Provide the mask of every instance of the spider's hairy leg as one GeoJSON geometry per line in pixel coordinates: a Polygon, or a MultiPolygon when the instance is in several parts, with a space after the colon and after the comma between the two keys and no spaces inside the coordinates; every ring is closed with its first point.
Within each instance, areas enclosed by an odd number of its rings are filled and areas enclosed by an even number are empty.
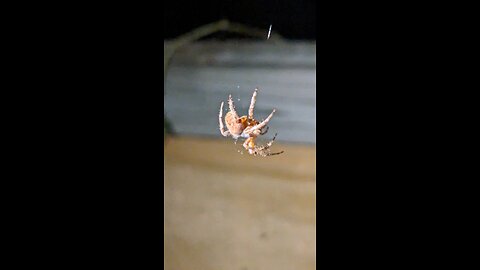
{"type": "Polygon", "coordinates": [[[268,149],[270,146],[271,148],[271,146],[275,140],[277,135],[277,132],[272,139],[271,141],[270,141],[265,145],[257,148],[257,150],[262,151],[268,149]]]}
{"type": "Polygon", "coordinates": [[[253,132],[257,130],[260,130],[267,125],[270,120],[275,112],[276,112],[276,109],[273,109],[272,113],[268,116],[265,120],[251,128],[250,132],[253,132]]]}
{"type": "Polygon", "coordinates": [[[261,135],[265,135],[268,131],[269,127],[268,126],[264,127],[267,129],[263,131],[263,129],[259,130],[261,131],[260,134],[261,135]]]}
{"type": "Polygon", "coordinates": [[[258,88],[255,88],[255,89],[252,96],[250,106],[248,111],[248,115],[249,119],[254,119],[253,115],[254,111],[254,107],[256,102],[256,99],[258,88]]]}
{"type": "Polygon", "coordinates": [[[220,107],[219,116],[219,127],[221,134],[225,137],[226,137],[231,134],[230,133],[227,129],[225,132],[225,130],[222,119],[223,113],[223,108],[224,102],[222,102],[220,107]]]}
{"type": "Polygon", "coordinates": [[[266,156],[270,156],[277,155],[284,153],[284,151],[280,151],[282,152],[271,153],[267,153],[266,156]]]}
{"type": "Polygon", "coordinates": [[[239,117],[235,109],[235,106],[231,95],[230,93],[228,100],[229,108],[230,112],[234,115],[235,119],[239,118],[239,117]]]}
{"type": "Polygon", "coordinates": [[[276,155],[282,154],[284,151],[273,153],[268,152],[270,151],[266,151],[264,150],[268,150],[272,145],[277,135],[276,133],[272,140],[267,143],[266,145],[259,147],[256,149],[259,154],[265,157],[267,156],[276,155]]]}

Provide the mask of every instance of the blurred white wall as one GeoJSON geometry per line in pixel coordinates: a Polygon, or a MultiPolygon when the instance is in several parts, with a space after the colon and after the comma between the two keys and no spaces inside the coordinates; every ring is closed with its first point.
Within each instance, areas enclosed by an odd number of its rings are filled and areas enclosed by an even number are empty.
{"type": "MultiPolygon", "coordinates": [[[[246,114],[254,87],[260,88],[255,109],[255,119],[265,119],[274,107],[278,110],[269,125],[270,129],[265,139],[269,139],[278,132],[277,141],[316,144],[316,117],[315,113],[316,83],[316,42],[287,41],[279,43],[272,43],[265,41],[239,41],[218,42],[210,41],[196,43],[178,50],[174,55],[168,71],[165,86],[165,109],[167,118],[172,122],[176,132],[181,134],[219,136],[218,125],[218,113],[221,101],[227,101],[228,95],[232,94],[239,114],[246,114]]],[[[224,106],[225,112],[229,106],[224,106]]]]}

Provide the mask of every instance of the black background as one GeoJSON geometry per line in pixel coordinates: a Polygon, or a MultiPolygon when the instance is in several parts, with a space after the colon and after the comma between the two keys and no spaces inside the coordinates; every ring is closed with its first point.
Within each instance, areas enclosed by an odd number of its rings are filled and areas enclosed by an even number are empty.
{"type": "Polygon", "coordinates": [[[177,0],[179,1],[167,1],[164,12],[164,39],[173,38],[189,31],[196,27],[223,19],[259,28],[264,29],[268,32],[269,26],[272,25],[272,30],[277,32],[286,38],[291,39],[316,40],[316,1],[312,0],[296,0],[294,1],[282,0],[277,1],[273,0],[249,0],[241,1],[227,0],[223,1],[217,0],[195,1],[177,0]]]}

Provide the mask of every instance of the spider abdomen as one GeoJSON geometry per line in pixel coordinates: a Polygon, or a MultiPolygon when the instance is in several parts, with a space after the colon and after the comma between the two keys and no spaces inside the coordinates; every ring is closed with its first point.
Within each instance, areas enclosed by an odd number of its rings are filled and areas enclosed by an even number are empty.
{"type": "Polygon", "coordinates": [[[245,116],[238,118],[231,112],[228,112],[225,117],[225,123],[228,129],[232,135],[236,135],[239,136],[244,130],[248,125],[246,116],[245,116]]]}

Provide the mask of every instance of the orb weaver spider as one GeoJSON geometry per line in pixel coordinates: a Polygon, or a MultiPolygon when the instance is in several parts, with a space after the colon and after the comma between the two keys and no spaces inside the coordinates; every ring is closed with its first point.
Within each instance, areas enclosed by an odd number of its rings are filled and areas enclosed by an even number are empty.
{"type": "Polygon", "coordinates": [[[246,139],[242,146],[248,151],[248,153],[255,156],[259,155],[264,157],[283,153],[284,151],[273,153],[270,152],[270,148],[274,141],[277,134],[266,145],[260,146],[256,145],[255,142],[258,137],[267,133],[268,129],[268,123],[277,109],[273,109],[272,113],[264,120],[261,122],[255,120],[253,115],[258,88],[256,88],[252,96],[250,106],[248,112],[248,116],[245,115],[240,117],[236,112],[234,103],[230,94],[228,100],[229,110],[225,117],[225,124],[228,130],[225,130],[222,119],[224,102],[221,103],[219,114],[219,127],[221,134],[225,137],[230,136],[236,140],[239,138],[244,138],[246,139]]]}

